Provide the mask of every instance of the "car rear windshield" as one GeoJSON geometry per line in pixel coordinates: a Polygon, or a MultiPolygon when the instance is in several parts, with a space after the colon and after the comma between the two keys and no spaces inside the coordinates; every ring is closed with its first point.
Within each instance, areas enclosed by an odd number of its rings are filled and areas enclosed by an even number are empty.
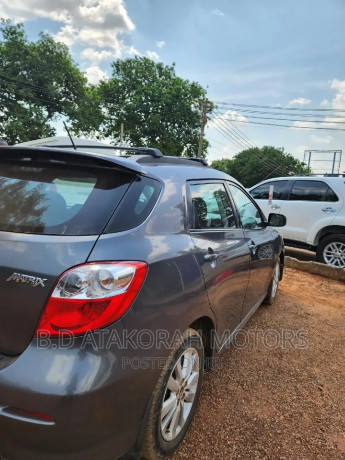
{"type": "Polygon", "coordinates": [[[102,168],[85,166],[59,165],[53,163],[37,164],[23,164],[23,162],[0,160],[0,231],[55,235],[93,235],[101,233],[130,184],[134,178],[133,174],[110,168],[102,168]]]}

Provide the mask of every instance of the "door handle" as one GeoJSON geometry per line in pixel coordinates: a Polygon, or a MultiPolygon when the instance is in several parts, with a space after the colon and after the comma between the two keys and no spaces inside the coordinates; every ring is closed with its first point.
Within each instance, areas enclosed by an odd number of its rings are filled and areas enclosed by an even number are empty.
{"type": "Polygon", "coordinates": [[[323,208],[322,211],[328,214],[336,212],[336,209],[335,209],[331,207],[325,207],[327,208],[323,208]]]}
{"type": "Polygon", "coordinates": [[[207,262],[212,262],[217,260],[219,256],[219,254],[217,253],[209,253],[204,256],[204,260],[207,262]]]}
{"type": "Polygon", "coordinates": [[[271,209],[276,210],[276,209],[280,209],[280,206],[276,204],[272,204],[271,207],[271,209]]]}

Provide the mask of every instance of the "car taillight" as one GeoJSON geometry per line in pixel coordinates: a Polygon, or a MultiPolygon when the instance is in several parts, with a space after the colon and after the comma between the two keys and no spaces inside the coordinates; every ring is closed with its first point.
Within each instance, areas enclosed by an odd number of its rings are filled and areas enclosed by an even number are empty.
{"type": "Polygon", "coordinates": [[[143,262],[125,262],[88,263],[69,270],[61,275],[46,305],[35,334],[36,337],[48,333],[52,336],[71,335],[81,335],[87,332],[102,328],[114,322],[123,316],[125,312],[129,309],[142,285],[147,272],[147,264],[143,262]]]}

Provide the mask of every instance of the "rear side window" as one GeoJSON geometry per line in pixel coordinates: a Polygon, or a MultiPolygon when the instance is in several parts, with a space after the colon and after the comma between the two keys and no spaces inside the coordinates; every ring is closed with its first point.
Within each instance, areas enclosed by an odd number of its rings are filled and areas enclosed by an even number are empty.
{"type": "Polygon", "coordinates": [[[20,162],[1,160],[0,165],[0,231],[56,235],[89,235],[100,234],[133,179],[132,174],[109,168],[85,167],[77,167],[70,165],[58,165],[53,163],[37,164],[24,164],[20,162]]]}
{"type": "Polygon", "coordinates": [[[149,215],[157,201],[161,190],[161,186],[159,182],[151,178],[138,176],[129,188],[120,205],[117,209],[106,228],[105,233],[113,233],[128,230],[136,227],[143,223],[149,215]]]}
{"type": "Polygon", "coordinates": [[[294,184],[292,188],[290,193],[289,200],[298,201],[328,202],[333,202],[338,201],[338,198],[334,191],[323,181],[315,181],[297,180],[294,184]]]}
{"type": "Polygon", "coordinates": [[[191,189],[193,210],[193,222],[192,227],[195,229],[230,228],[236,228],[236,220],[232,205],[224,185],[216,183],[202,183],[190,185],[191,189]]]}
{"type": "Polygon", "coordinates": [[[270,186],[273,186],[273,199],[282,199],[284,193],[286,189],[287,181],[274,181],[260,185],[249,192],[254,199],[263,199],[268,200],[269,196],[269,190],[270,186]]]}

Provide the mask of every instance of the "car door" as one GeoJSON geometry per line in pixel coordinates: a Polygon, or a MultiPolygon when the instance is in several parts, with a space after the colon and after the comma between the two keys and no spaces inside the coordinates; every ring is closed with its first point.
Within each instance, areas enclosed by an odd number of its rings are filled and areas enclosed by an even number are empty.
{"type": "Polygon", "coordinates": [[[251,195],[259,205],[261,209],[266,217],[272,212],[280,213],[280,210],[282,205],[282,201],[287,193],[288,189],[288,180],[273,180],[259,185],[256,187],[251,189],[250,192],[251,195]],[[272,199],[269,200],[270,185],[273,189],[272,199]]]}
{"type": "Polygon", "coordinates": [[[193,181],[188,184],[189,191],[190,227],[190,234],[197,249],[197,256],[204,278],[210,304],[217,318],[217,331],[220,337],[227,331],[232,332],[240,322],[241,314],[249,277],[250,251],[242,228],[240,228],[236,213],[223,181],[193,181]]]}
{"type": "Polygon", "coordinates": [[[287,224],[283,229],[282,235],[286,239],[312,244],[314,241],[308,241],[308,235],[315,235],[318,230],[331,224],[334,218],[339,212],[343,204],[343,202],[325,181],[322,180],[296,179],[292,185],[290,193],[287,200],[283,201],[279,212],[287,217],[287,224]],[[313,227],[318,228],[313,232],[313,227]]]}
{"type": "Polygon", "coordinates": [[[248,286],[244,302],[241,320],[248,315],[255,305],[262,300],[266,293],[273,273],[273,269],[278,256],[278,246],[277,241],[278,233],[275,237],[271,229],[265,225],[263,216],[259,207],[247,193],[237,185],[228,182],[228,187],[236,206],[243,230],[245,239],[251,252],[250,274],[248,286]]]}

